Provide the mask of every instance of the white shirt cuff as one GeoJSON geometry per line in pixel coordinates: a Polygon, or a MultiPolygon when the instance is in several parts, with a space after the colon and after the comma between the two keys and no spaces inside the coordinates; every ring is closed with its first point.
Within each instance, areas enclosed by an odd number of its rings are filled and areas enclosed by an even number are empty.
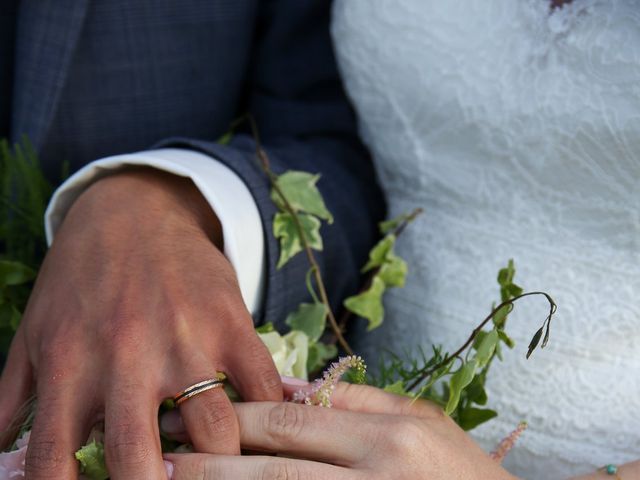
{"type": "Polygon", "coordinates": [[[166,148],[109,157],[95,161],[82,168],[61,185],[54,194],[48,206],[45,216],[45,229],[48,243],[51,244],[54,235],[74,201],[94,182],[127,165],[149,166],[178,175],[190,178],[214,210],[223,227],[224,253],[234,268],[239,282],[241,293],[247,308],[254,315],[261,308],[265,275],[264,235],[260,216],[255,202],[248,188],[236,173],[220,162],[204,154],[192,150],[166,148]]]}

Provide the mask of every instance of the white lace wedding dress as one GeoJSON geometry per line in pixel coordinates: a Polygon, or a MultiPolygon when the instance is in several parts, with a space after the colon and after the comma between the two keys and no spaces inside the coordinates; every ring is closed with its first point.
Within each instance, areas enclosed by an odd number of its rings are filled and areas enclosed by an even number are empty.
{"type": "Polygon", "coordinates": [[[410,263],[408,287],[391,291],[386,302],[386,323],[360,346],[370,360],[382,345],[401,353],[404,348],[441,342],[449,349],[460,346],[497,297],[496,272],[511,258],[516,259],[516,280],[528,290],[547,290],[559,304],[548,347],[525,360],[526,345],[548,311],[544,301],[524,300],[517,306],[507,328],[519,344],[494,366],[489,385],[490,404],[501,415],[472,434],[489,450],[523,419],[530,425],[505,463],[511,471],[531,480],[561,478],[593,470],[606,463],[620,463],[640,457],[640,2],[633,0],[578,0],[552,13],[549,0],[338,0],[334,8],[333,33],[342,74],[360,118],[362,135],[373,152],[392,215],[423,206],[425,213],[399,241],[399,251],[410,263]]]}

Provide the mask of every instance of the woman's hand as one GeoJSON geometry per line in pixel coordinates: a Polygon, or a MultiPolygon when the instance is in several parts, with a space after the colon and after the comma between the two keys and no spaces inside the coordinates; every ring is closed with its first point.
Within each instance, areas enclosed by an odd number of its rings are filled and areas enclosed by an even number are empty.
{"type": "MultiPolygon", "coordinates": [[[[73,453],[83,444],[95,422],[105,420],[105,457],[112,479],[159,479],[165,476],[156,417],[161,400],[190,385],[213,376],[217,370],[226,372],[234,386],[246,398],[277,401],[283,399],[280,379],[266,347],[256,335],[250,315],[244,305],[232,267],[220,251],[221,228],[208,204],[189,180],[149,169],[123,172],[98,181],[76,201],[64,221],[42,267],[0,381],[0,432],[4,430],[29,394],[37,393],[38,403],[26,460],[27,479],[35,480],[47,478],[77,479],[78,465],[73,453]]],[[[184,403],[180,410],[196,451],[231,454],[240,453],[238,427],[232,405],[222,389],[212,389],[184,403]]]]}
{"type": "MultiPolygon", "coordinates": [[[[407,398],[391,394],[369,386],[340,384],[332,398],[335,407],[331,409],[288,403],[241,403],[234,405],[239,420],[241,445],[248,450],[281,454],[281,457],[267,456],[245,456],[239,457],[196,454],[174,454],[165,456],[173,465],[172,478],[176,480],[199,479],[203,480],[242,479],[250,480],[287,479],[361,479],[365,480],[390,479],[419,479],[440,480],[449,479],[507,480],[515,478],[493,460],[437,406],[423,401],[413,402],[407,398]]],[[[175,417],[169,423],[177,424],[175,417]]]]}

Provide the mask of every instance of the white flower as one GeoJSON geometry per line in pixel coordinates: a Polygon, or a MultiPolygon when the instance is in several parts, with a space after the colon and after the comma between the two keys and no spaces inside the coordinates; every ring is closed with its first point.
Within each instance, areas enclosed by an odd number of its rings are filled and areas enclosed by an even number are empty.
{"type": "Polygon", "coordinates": [[[272,356],[273,360],[280,375],[294,377],[306,380],[308,379],[307,364],[309,345],[309,338],[303,331],[294,330],[282,337],[277,331],[258,334],[267,347],[272,356]]]}
{"type": "Polygon", "coordinates": [[[30,432],[26,432],[17,442],[17,449],[13,451],[9,452],[0,453],[0,480],[15,480],[24,479],[25,461],[27,446],[30,434],[30,432]]]}

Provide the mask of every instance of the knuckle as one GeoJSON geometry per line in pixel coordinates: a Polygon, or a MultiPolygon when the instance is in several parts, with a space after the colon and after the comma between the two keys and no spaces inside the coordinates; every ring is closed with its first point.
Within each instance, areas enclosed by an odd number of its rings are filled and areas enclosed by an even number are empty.
{"type": "Polygon", "coordinates": [[[452,418],[445,413],[444,409],[438,405],[427,400],[419,399],[417,401],[408,403],[407,405],[406,414],[426,418],[437,420],[449,420],[452,418]]]}
{"type": "Polygon", "coordinates": [[[277,404],[271,408],[266,418],[265,432],[270,436],[272,440],[278,444],[289,444],[296,441],[302,432],[306,422],[305,415],[305,407],[287,402],[283,402],[277,404]]]}
{"type": "Polygon", "coordinates": [[[195,480],[203,480],[219,478],[220,477],[220,473],[216,467],[215,463],[207,456],[195,456],[195,461],[192,470],[188,472],[187,478],[195,480]]]}
{"type": "Polygon", "coordinates": [[[426,432],[422,423],[410,417],[408,418],[402,418],[394,419],[394,425],[388,431],[386,437],[387,443],[386,448],[398,454],[403,455],[420,448],[426,443],[426,432]]]}
{"type": "Polygon", "coordinates": [[[38,354],[38,358],[41,364],[41,370],[47,370],[47,371],[61,368],[68,363],[69,356],[72,356],[73,352],[74,343],[62,338],[57,338],[55,337],[44,342],[40,346],[38,354]]]}
{"type": "Polygon", "coordinates": [[[221,395],[203,397],[203,411],[204,409],[203,421],[207,428],[207,430],[215,435],[225,435],[236,430],[237,422],[233,408],[229,404],[226,398],[221,395]]]}
{"type": "MultiPolygon", "coordinates": [[[[98,329],[98,335],[106,344],[120,346],[119,351],[130,351],[132,346],[137,350],[139,347],[139,336],[136,324],[133,320],[134,315],[128,313],[120,306],[121,310],[109,316],[108,321],[99,322],[98,329]]],[[[138,327],[142,323],[143,315],[136,315],[138,327]]]]}
{"type": "Polygon", "coordinates": [[[279,460],[266,463],[259,480],[301,480],[302,476],[300,471],[294,463],[286,460],[279,460]]]}
{"type": "Polygon", "coordinates": [[[257,337],[250,344],[248,348],[249,352],[247,360],[251,365],[255,375],[253,382],[253,386],[262,393],[265,400],[282,400],[282,383],[268,350],[262,341],[257,337]]]}
{"type": "Polygon", "coordinates": [[[120,424],[112,427],[107,433],[105,440],[105,455],[108,460],[114,461],[129,466],[133,466],[145,464],[152,456],[152,451],[151,446],[144,435],[140,434],[140,429],[130,424],[120,424]]]}
{"type": "Polygon", "coordinates": [[[26,471],[29,477],[42,473],[46,473],[50,474],[60,468],[65,459],[65,454],[62,450],[59,444],[52,439],[31,439],[27,451],[25,462],[26,471]]]}

